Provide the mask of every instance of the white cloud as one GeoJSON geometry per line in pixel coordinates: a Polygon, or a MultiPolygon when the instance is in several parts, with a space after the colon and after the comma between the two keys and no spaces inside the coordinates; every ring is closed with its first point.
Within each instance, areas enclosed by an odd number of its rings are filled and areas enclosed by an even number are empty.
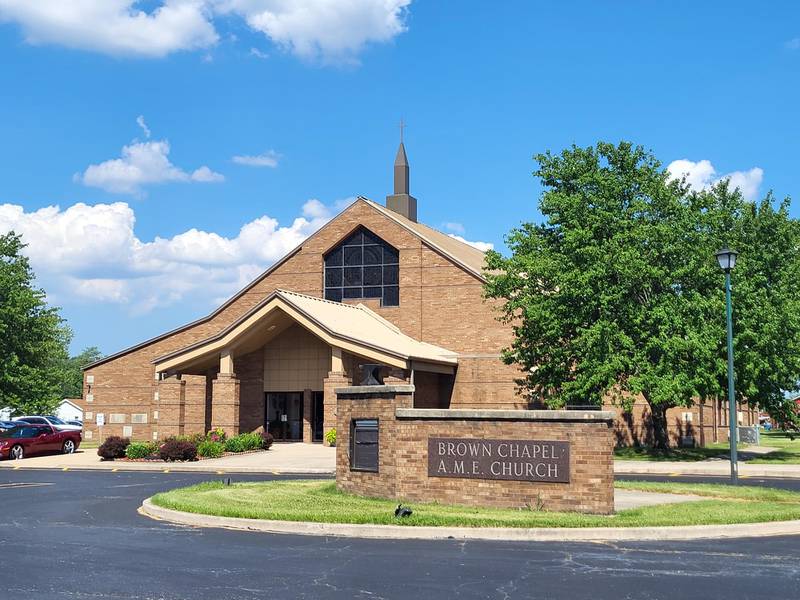
{"type": "MultiPolygon", "coordinates": [[[[220,41],[214,25],[215,17],[233,15],[243,18],[250,28],[263,34],[276,45],[306,60],[318,60],[325,63],[358,63],[357,55],[370,43],[386,43],[406,30],[405,20],[410,0],[155,0],[144,2],[137,0],[0,0],[0,21],[19,23],[29,44],[55,44],[113,55],[133,55],[145,57],[161,57],[177,51],[207,49],[220,41]]],[[[251,54],[261,57],[263,53],[252,49],[251,54]]]]}
{"type": "Polygon", "coordinates": [[[128,204],[121,202],[91,206],[80,203],[64,209],[52,206],[29,212],[19,205],[0,204],[0,234],[13,230],[21,234],[40,285],[47,290],[50,301],[64,304],[84,302],[117,304],[134,314],[182,301],[196,301],[210,305],[238,291],[264,269],[298,245],[331,218],[333,209],[312,198],[303,205],[301,214],[289,224],[282,225],[275,219],[265,215],[243,225],[236,236],[229,237],[193,228],[169,238],[157,237],[151,241],[143,241],[135,234],[135,213],[128,204]]]}
{"type": "Polygon", "coordinates": [[[137,8],[141,3],[135,0],[0,0],[0,21],[17,22],[22,28],[27,42],[34,44],[55,44],[114,55],[137,55],[147,57],[161,57],[176,51],[204,48],[217,44],[218,36],[212,23],[209,5],[206,0],[167,0],[148,11],[137,8]]]}
{"type": "Polygon", "coordinates": [[[406,30],[405,20],[407,8],[412,0],[276,0],[215,0],[215,9],[222,13],[232,13],[240,15],[252,29],[261,32],[280,47],[305,60],[318,60],[324,63],[358,63],[357,57],[367,44],[387,42],[406,30]]]}
{"type": "Polygon", "coordinates": [[[250,55],[261,59],[265,59],[270,58],[268,54],[254,47],[251,47],[250,51],[250,55]]]}
{"type": "MultiPolygon", "coordinates": [[[[174,182],[192,182],[211,183],[224,181],[224,176],[213,171],[208,166],[202,166],[189,173],[171,163],[169,159],[170,145],[167,140],[140,142],[135,140],[130,144],[122,147],[121,157],[90,165],[82,174],[76,174],[74,179],[88,186],[100,188],[110,192],[137,195],[141,193],[141,188],[146,185],[174,182]]],[[[150,131],[141,115],[137,121],[147,137],[150,138],[150,131]]]]}
{"type": "Polygon", "coordinates": [[[136,120],[137,124],[142,130],[146,138],[149,139],[151,136],[151,131],[147,125],[143,116],[144,115],[139,115],[136,120]]]}
{"type": "Polygon", "coordinates": [[[456,222],[446,222],[442,224],[443,228],[454,233],[463,235],[465,232],[465,228],[463,224],[456,222]]]}
{"type": "Polygon", "coordinates": [[[728,179],[732,188],[739,188],[744,198],[754,201],[758,196],[759,188],[763,180],[763,169],[756,167],[746,171],[736,171],[719,176],[711,162],[707,160],[703,160],[696,162],[685,159],[672,161],[667,168],[672,179],[678,179],[685,177],[687,183],[697,190],[707,189],[723,180],[728,179]]]}
{"type": "Polygon", "coordinates": [[[492,243],[479,241],[470,241],[466,239],[461,236],[453,234],[448,234],[450,237],[472,246],[477,249],[483,252],[486,252],[493,249],[494,247],[492,243]]]}
{"type": "Polygon", "coordinates": [[[225,179],[223,175],[215,172],[206,166],[202,166],[191,173],[190,180],[198,182],[223,182],[225,179]]]}
{"type": "Polygon", "coordinates": [[[248,166],[261,167],[277,167],[280,155],[273,150],[270,150],[259,155],[240,155],[234,156],[231,160],[235,163],[248,166]]]}

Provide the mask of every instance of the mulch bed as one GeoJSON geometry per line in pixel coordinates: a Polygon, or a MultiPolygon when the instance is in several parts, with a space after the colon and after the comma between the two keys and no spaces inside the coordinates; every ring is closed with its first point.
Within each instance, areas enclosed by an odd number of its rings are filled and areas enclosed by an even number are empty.
{"type": "MultiPolygon", "coordinates": [[[[122,458],[114,459],[114,462],[194,462],[208,459],[212,457],[204,457],[198,456],[195,461],[163,461],[159,456],[150,456],[152,457],[138,458],[139,459],[122,458]]],[[[257,450],[252,450],[241,452],[225,452],[222,456],[214,458],[221,458],[229,456],[238,456],[263,452],[267,452],[268,450],[261,449],[257,450]]]]}

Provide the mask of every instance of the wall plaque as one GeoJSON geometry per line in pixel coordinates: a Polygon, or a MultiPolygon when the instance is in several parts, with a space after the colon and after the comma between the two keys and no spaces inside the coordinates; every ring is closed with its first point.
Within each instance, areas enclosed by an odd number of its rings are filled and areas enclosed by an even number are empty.
{"type": "Polygon", "coordinates": [[[450,477],[480,479],[569,483],[569,442],[559,441],[505,440],[463,438],[432,438],[428,438],[428,476],[433,477],[450,477]]]}

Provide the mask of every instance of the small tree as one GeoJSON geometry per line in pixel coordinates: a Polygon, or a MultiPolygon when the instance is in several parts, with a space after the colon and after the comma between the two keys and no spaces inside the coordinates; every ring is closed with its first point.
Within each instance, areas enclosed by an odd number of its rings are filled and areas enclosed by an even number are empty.
{"type": "Polygon", "coordinates": [[[34,276],[27,258],[21,253],[24,246],[19,236],[11,232],[0,236],[0,406],[7,406],[21,413],[42,413],[51,412],[57,404],[61,394],[62,367],[68,355],[66,349],[72,333],[58,314],[58,310],[47,305],[44,291],[34,287],[34,276]]]}
{"type": "MultiPolygon", "coordinates": [[[[627,143],[598,143],[596,147],[568,149],[556,156],[549,153],[535,156],[540,166],[536,173],[545,188],[538,206],[546,221],[540,225],[525,223],[506,238],[512,254],[508,259],[493,251],[487,255],[486,296],[503,300],[500,319],[512,325],[515,341],[504,352],[504,361],[519,365],[527,375],[519,383],[530,398],[552,406],[600,404],[607,398],[627,409],[640,394],[650,407],[656,447],[668,447],[666,411],[673,406],[690,406],[698,398],[724,396],[725,348],[722,278],[712,254],[725,241],[740,242],[743,262],[747,239],[778,246],[788,262],[771,282],[769,328],[785,321],[785,334],[800,337],[797,319],[776,306],[792,291],[785,284],[797,267],[797,224],[784,213],[769,210],[770,199],[755,213],[723,184],[709,192],[693,193],[684,182],[672,180],[651,153],[627,143]],[[778,234],[765,239],[776,229],[776,219],[785,223],[778,234]]],[[[756,344],[746,332],[759,331],[765,324],[763,311],[741,297],[744,288],[737,287],[735,319],[751,325],[737,329],[737,369],[741,369],[743,399],[779,409],[775,388],[791,389],[800,377],[800,363],[787,357],[795,343],[776,353],[774,335],[756,344]],[[767,376],[766,363],[781,371],[767,376]]],[[[751,251],[748,268],[762,273],[772,268],[763,252],[751,251]]],[[[735,275],[737,283],[748,275],[743,270],[735,275]]]]}
{"type": "Polygon", "coordinates": [[[86,348],[77,355],[66,358],[64,362],[61,366],[62,372],[62,379],[60,395],[63,398],[81,398],[83,390],[83,374],[82,367],[101,359],[103,355],[97,347],[92,346],[86,348]]]}

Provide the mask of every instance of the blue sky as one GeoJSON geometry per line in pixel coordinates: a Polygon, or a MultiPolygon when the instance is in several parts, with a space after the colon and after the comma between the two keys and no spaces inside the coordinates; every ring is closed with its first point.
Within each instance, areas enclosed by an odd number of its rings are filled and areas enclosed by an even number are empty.
{"type": "Polygon", "coordinates": [[[666,166],[673,162],[699,186],[729,174],[754,198],[772,188],[779,197],[799,195],[797,141],[800,137],[800,5],[794,2],[559,2],[462,2],[358,0],[298,0],[290,5],[274,0],[87,0],[75,8],[55,0],[0,0],[0,165],[0,229],[22,231],[41,284],[75,330],[74,350],[93,344],[108,353],[202,316],[359,194],[381,202],[389,190],[400,117],[406,121],[406,143],[422,222],[501,249],[504,233],[524,220],[537,220],[536,201],[541,190],[532,176],[534,152],[628,139],[652,149],[666,166]]]}

